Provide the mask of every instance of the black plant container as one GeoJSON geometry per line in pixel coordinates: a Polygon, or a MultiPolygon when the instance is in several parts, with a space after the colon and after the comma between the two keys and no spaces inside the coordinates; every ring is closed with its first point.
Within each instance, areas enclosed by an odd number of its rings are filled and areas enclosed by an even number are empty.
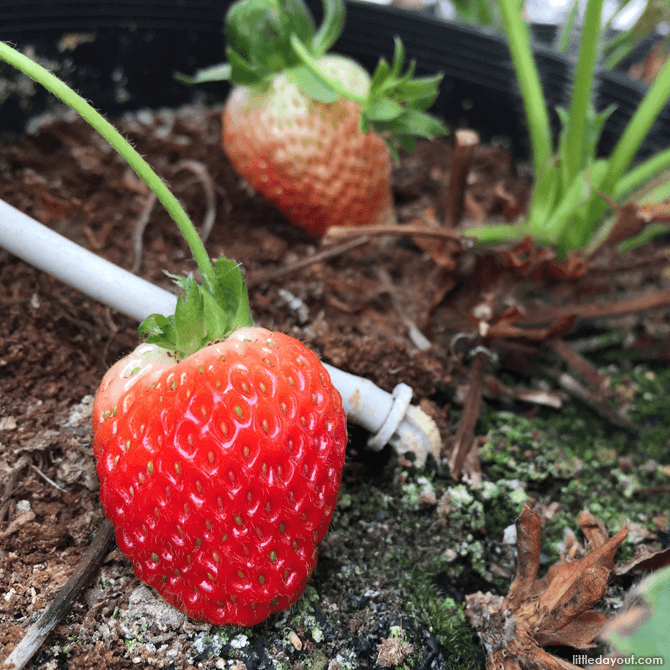
{"type": "MultiPolygon", "coordinates": [[[[0,0],[0,38],[30,52],[55,68],[55,72],[111,118],[129,109],[171,107],[198,101],[210,103],[225,100],[227,85],[218,83],[188,89],[174,82],[173,74],[178,71],[189,73],[224,60],[222,20],[232,0],[22,0],[0,0]]],[[[333,50],[352,57],[371,71],[379,56],[392,57],[394,35],[402,37],[409,58],[417,60],[417,74],[445,73],[440,96],[431,111],[453,127],[466,126],[478,130],[486,141],[498,137],[507,138],[518,157],[528,154],[527,128],[515,76],[503,35],[495,32],[380,5],[354,1],[347,2],[347,26],[333,50]]],[[[27,87],[7,65],[0,64],[0,132],[22,132],[27,117],[46,110],[54,102],[38,87],[27,87]],[[7,94],[18,87],[19,93],[7,94]]],[[[601,150],[610,151],[643,95],[646,88],[619,73],[601,72],[597,85],[596,104],[599,109],[613,102],[619,106],[605,128],[601,150]]],[[[535,53],[549,106],[568,105],[572,75],[572,62],[547,46],[536,45],[535,53]]],[[[643,149],[645,155],[670,145],[670,109],[668,105],[643,149]]],[[[317,22],[322,18],[320,0],[307,0],[317,22]]]]}

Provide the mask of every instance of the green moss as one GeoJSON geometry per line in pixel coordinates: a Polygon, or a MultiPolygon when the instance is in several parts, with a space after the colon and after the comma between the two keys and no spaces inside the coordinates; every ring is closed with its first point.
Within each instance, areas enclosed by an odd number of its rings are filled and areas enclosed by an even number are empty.
{"type": "Polygon", "coordinates": [[[428,477],[424,476],[419,476],[415,481],[411,481],[405,484],[401,487],[402,493],[401,502],[404,508],[415,511],[421,509],[422,500],[431,496],[435,497],[435,487],[428,477]]]}
{"type": "MultiPolygon", "coordinates": [[[[480,427],[490,438],[480,451],[484,478],[500,485],[504,482],[518,482],[520,490],[533,501],[547,504],[558,503],[562,506],[543,531],[543,544],[549,560],[555,559],[567,527],[577,531],[577,517],[584,508],[603,521],[610,532],[616,532],[629,519],[653,529],[653,517],[670,506],[670,494],[640,495],[637,490],[669,482],[663,466],[670,463],[670,422],[661,418],[670,416],[670,396],[666,390],[670,381],[670,371],[656,372],[639,367],[626,372],[610,372],[610,385],[630,400],[631,431],[626,431],[613,427],[576,402],[570,402],[561,410],[541,410],[532,420],[508,411],[488,411],[482,416],[480,427]]],[[[617,558],[624,560],[632,554],[635,547],[629,542],[623,545],[617,558]]]]}
{"type": "Polygon", "coordinates": [[[478,646],[468,625],[464,613],[465,605],[456,603],[453,599],[440,596],[434,585],[427,577],[425,571],[415,570],[412,574],[411,578],[404,583],[410,595],[412,603],[419,615],[430,623],[430,628],[445,649],[449,650],[448,669],[468,669],[476,667],[476,651],[478,646]]]}

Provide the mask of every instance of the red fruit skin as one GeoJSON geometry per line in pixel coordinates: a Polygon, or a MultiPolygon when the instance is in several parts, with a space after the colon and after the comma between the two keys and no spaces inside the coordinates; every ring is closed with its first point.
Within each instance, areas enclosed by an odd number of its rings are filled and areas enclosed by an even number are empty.
{"type": "Polygon", "coordinates": [[[317,561],[317,545],[325,536],[336,504],[346,448],[346,421],[340,396],[314,352],[292,337],[258,328],[241,328],[223,342],[208,346],[178,363],[167,351],[145,344],[113,366],[102,380],[93,408],[94,446],[103,510],[115,528],[118,547],[131,560],[137,578],[156,589],[165,600],[193,618],[217,624],[254,625],[297,602],[317,561]]]}
{"type": "MultiPolygon", "coordinates": [[[[286,104],[275,104],[267,109],[263,97],[255,96],[243,87],[234,87],[223,109],[222,145],[234,168],[259,193],[278,208],[294,224],[316,238],[321,238],[331,226],[358,226],[391,223],[394,219],[391,183],[392,162],[389,150],[380,136],[373,132],[365,134],[358,130],[360,106],[348,99],[329,104],[312,101],[297,93],[288,94],[286,104]]],[[[284,97],[283,89],[276,97],[284,97]]]]}

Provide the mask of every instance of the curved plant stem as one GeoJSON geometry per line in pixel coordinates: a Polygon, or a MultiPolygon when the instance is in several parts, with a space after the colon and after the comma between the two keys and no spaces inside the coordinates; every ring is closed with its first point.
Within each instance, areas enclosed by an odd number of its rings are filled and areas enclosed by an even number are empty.
{"type": "Polygon", "coordinates": [[[290,38],[294,50],[302,62],[316,78],[327,85],[337,93],[365,107],[367,101],[367,97],[359,95],[347,88],[338,81],[326,74],[317,61],[311,55],[306,47],[296,34],[292,34],[290,38]]]}
{"type": "Polygon", "coordinates": [[[345,12],[343,0],[325,0],[323,4],[324,6],[324,15],[323,20],[318,30],[312,40],[312,52],[315,56],[319,57],[325,54],[333,45],[340,35],[343,29],[345,18],[345,12]]]}
{"type": "Polygon", "coordinates": [[[603,184],[603,189],[607,192],[628,167],[666,102],[670,94],[670,61],[665,64],[653,85],[649,90],[635,112],[614,150],[609,161],[609,168],[603,184]]]}
{"type": "Polygon", "coordinates": [[[6,44],[0,41],[0,58],[18,69],[43,86],[75,111],[108,141],[116,151],[124,157],[130,165],[157,196],[178,226],[193,254],[204,281],[212,286],[215,282],[214,271],[206,250],[196,230],[178,201],[143,158],[99,112],[65,84],[44,68],[6,44]]]}
{"type": "Polygon", "coordinates": [[[571,41],[575,21],[579,8],[579,0],[573,0],[560,33],[557,49],[562,53],[566,53],[571,41]]]}
{"type": "Polygon", "coordinates": [[[528,27],[522,18],[518,6],[517,0],[498,0],[510,52],[517,76],[517,80],[522,96],[529,126],[536,179],[540,179],[550,160],[552,151],[552,136],[545,98],[542,89],[537,67],[530,46],[530,37],[528,27]]]}

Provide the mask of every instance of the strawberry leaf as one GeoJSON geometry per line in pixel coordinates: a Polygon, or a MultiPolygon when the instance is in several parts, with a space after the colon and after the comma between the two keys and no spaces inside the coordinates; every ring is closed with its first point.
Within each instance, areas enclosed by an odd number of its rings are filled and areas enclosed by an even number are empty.
{"type": "MultiPolygon", "coordinates": [[[[315,27],[313,19],[308,9],[303,0],[284,0],[278,4],[283,8],[286,22],[290,32],[295,34],[305,41],[312,41],[315,37],[315,27]]],[[[339,30],[332,43],[327,46],[326,51],[339,36],[342,29],[344,19],[342,10],[342,23],[339,30]]],[[[286,40],[290,45],[290,34],[287,33],[286,40]]]]}
{"type": "Polygon", "coordinates": [[[210,287],[210,292],[217,298],[217,302],[224,307],[229,318],[229,328],[234,328],[254,325],[250,312],[247,287],[239,263],[222,256],[214,261],[214,272],[216,279],[216,287],[210,287]]]}
{"type": "Polygon", "coordinates": [[[398,140],[403,136],[416,136],[428,139],[432,139],[445,133],[445,129],[441,122],[426,113],[409,108],[405,108],[402,114],[397,118],[387,121],[370,121],[367,116],[361,118],[362,122],[369,122],[380,135],[389,135],[393,138],[398,140]]]}
{"type": "Polygon", "coordinates": [[[167,317],[161,314],[153,314],[143,321],[139,328],[139,334],[142,339],[150,343],[160,344],[162,340],[170,341],[174,341],[175,337],[172,321],[167,317]]]}
{"type": "Polygon", "coordinates": [[[226,50],[230,66],[230,80],[237,84],[244,85],[257,85],[264,81],[268,75],[267,71],[263,68],[253,64],[243,58],[230,48],[226,50]]]}
{"type": "Polygon", "coordinates": [[[396,36],[394,39],[394,54],[393,63],[390,75],[396,80],[400,75],[405,56],[405,51],[404,46],[400,38],[396,36]]]}
{"type": "Polygon", "coordinates": [[[438,74],[433,76],[404,80],[400,81],[396,87],[396,93],[404,98],[409,98],[422,96],[430,92],[435,92],[443,76],[438,74]]]}
{"type": "Polygon", "coordinates": [[[369,122],[382,121],[390,121],[399,117],[403,114],[404,110],[403,106],[396,101],[389,98],[383,98],[373,102],[366,110],[365,116],[369,122]]]}
{"type": "MultiPolygon", "coordinates": [[[[359,126],[362,132],[367,132],[371,129],[384,136],[389,146],[396,144],[404,149],[414,145],[405,138],[412,135],[431,139],[437,136],[445,134],[446,130],[442,123],[424,112],[436,101],[442,74],[414,79],[415,62],[411,61],[403,74],[402,70],[405,52],[402,42],[396,37],[393,61],[390,66],[384,59],[380,59],[373,75],[368,96],[362,110],[359,126]]],[[[397,157],[397,151],[393,151],[393,155],[397,157]]]]}
{"type": "Polygon", "coordinates": [[[384,58],[380,58],[373,74],[370,86],[370,94],[375,95],[383,84],[390,76],[391,69],[388,63],[384,58]]]}
{"type": "Polygon", "coordinates": [[[203,298],[192,274],[184,278],[176,278],[184,292],[184,297],[178,300],[174,316],[174,329],[176,334],[175,351],[179,354],[186,356],[200,348],[205,330],[205,324],[203,304],[203,298]]]}
{"type": "Polygon", "coordinates": [[[408,153],[413,153],[416,148],[416,143],[415,138],[411,135],[398,135],[396,139],[400,147],[408,153]]]}
{"type": "Polygon", "coordinates": [[[231,66],[227,63],[217,65],[199,70],[192,76],[186,75],[182,73],[176,73],[175,78],[178,82],[184,85],[193,85],[216,81],[223,81],[230,80],[231,76],[231,66]]]}
{"type": "Polygon", "coordinates": [[[286,71],[287,76],[294,81],[307,96],[314,100],[325,103],[333,103],[339,98],[339,94],[326,84],[320,80],[303,64],[286,71]]]}

